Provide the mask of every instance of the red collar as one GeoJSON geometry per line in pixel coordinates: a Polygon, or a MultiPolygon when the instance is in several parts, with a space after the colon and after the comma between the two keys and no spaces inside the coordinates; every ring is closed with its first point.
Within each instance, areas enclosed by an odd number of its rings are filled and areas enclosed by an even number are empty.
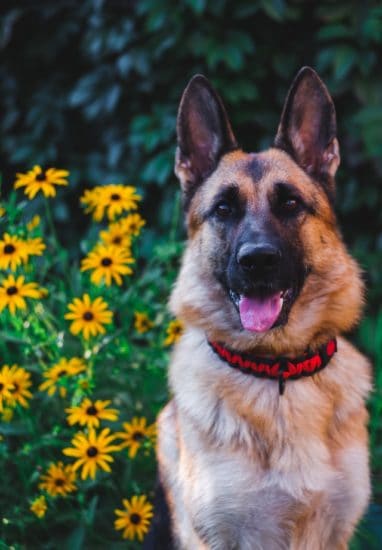
{"type": "Polygon", "coordinates": [[[281,396],[284,392],[286,380],[290,379],[295,380],[304,376],[310,376],[321,370],[327,365],[334,354],[337,350],[337,341],[333,337],[328,343],[323,345],[315,352],[308,352],[301,356],[296,358],[280,357],[274,359],[235,352],[216,342],[208,342],[215,353],[230,366],[239,370],[244,373],[264,378],[275,379],[279,380],[279,392],[281,396]]]}

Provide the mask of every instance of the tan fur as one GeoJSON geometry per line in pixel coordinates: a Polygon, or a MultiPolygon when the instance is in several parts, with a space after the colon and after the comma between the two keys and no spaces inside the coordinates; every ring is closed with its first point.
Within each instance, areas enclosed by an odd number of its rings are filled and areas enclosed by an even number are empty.
{"type": "Polygon", "coordinates": [[[334,213],[324,191],[281,150],[271,149],[258,155],[267,169],[257,186],[243,170],[251,155],[238,151],[225,155],[214,172],[197,192],[188,214],[189,241],[170,303],[173,313],[185,323],[186,331],[173,353],[169,376],[173,399],[160,414],[158,455],[161,476],[170,506],[177,547],[184,550],[329,550],[346,549],[355,527],[365,509],[370,495],[365,401],[371,388],[370,367],[366,359],[342,337],[338,337],[338,351],[325,369],[311,377],[287,382],[284,396],[280,396],[275,381],[253,378],[231,369],[216,356],[207,343],[207,339],[223,342],[230,348],[275,356],[280,354],[297,355],[351,328],[359,320],[363,291],[359,268],[347,252],[336,226],[334,213]],[[213,228],[203,221],[203,210],[223,185],[237,182],[249,208],[260,215],[275,181],[292,182],[315,207],[316,216],[307,216],[301,225],[300,234],[306,260],[312,267],[299,296],[292,307],[287,324],[261,334],[251,333],[242,329],[237,311],[211,272],[212,253],[218,245],[224,255],[224,243],[217,242],[213,228]]]}

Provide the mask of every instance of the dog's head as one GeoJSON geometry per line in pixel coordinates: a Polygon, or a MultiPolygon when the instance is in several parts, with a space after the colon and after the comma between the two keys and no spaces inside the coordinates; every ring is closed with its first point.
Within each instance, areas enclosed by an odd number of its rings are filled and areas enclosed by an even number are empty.
{"type": "Polygon", "coordinates": [[[334,177],[340,161],[334,105],[325,86],[312,69],[304,67],[296,77],[287,96],[273,148],[259,153],[246,153],[239,149],[221,100],[204,76],[195,76],[184,92],[178,114],[178,144],[175,170],[182,186],[189,240],[182,267],[171,301],[173,311],[187,323],[203,328],[211,339],[216,339],[241,349],[259,348],[288,352],[294,348],[298,350],[351,327],[358,318],[362,299],[362,287],[357,266],[347,253],[337,229],[333,205],[335,186],[334,177]]]}

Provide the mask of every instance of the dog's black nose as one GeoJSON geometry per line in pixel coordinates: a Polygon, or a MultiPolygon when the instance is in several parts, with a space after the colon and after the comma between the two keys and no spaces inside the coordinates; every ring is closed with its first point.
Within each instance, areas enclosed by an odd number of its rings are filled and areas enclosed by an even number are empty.
{"type": "Polygon", "coordinates": [[[245,270],[257,270],[261,272],[274,270],[279,265],[281,258],[280,250],[272,244],[255,244],[245,243],[240,248],[237,254],[237,263],[245,270]]]}

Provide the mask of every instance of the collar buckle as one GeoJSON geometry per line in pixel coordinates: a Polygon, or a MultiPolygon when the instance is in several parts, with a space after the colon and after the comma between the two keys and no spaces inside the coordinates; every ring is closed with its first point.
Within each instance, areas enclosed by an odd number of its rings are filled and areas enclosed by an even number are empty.
{"type": "Polygon", "coordinates": [[[286,382],[286,379],[283,374],[289,370],[288,365],[288,359],[285,357],[281,357],[278,372],[278,381],[279,395],[281,396],[284,394],[286,382]]]}

